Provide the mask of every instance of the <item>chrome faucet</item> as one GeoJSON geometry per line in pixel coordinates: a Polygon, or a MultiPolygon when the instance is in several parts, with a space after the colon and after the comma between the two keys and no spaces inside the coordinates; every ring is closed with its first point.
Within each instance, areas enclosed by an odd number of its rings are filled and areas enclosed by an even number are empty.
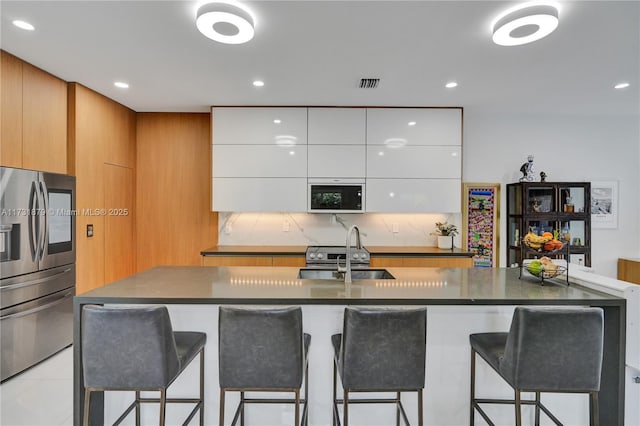
{"type": "Polygon", "coordinates": [[[339,258],[338,261],[338,272],[344,272],[344,281],[346,285],[352,283],[351,262],[352,257],[351,242],[352,238],[352,234],[355,230],[356,240],[356,248],[360,250],[362,248],[360,236],[359,229],[356,225],[352,225],[347,231],[346,242],[346,251],[345,268],[341,268],[339,265],[339,258]]]}

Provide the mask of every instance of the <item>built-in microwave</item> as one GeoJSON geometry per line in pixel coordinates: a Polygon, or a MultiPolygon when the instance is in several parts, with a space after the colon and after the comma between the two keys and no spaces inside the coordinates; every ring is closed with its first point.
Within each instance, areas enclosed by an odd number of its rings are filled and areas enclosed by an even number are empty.
{"type": "Polygon", "coordinates": [[[319,213],[363,213],[365,206],[365,187],[364,180],[358,179],[320,179],[316,180],[309,180],[308,185],[308,211],[319,213]]]}

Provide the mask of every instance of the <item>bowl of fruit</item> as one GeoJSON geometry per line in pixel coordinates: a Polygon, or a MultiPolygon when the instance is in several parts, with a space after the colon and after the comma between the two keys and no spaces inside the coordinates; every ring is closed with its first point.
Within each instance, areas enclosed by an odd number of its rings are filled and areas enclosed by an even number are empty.
{"type": "Polygon", "coordinates": [[[541,235],[538,235],[532,232],[528,232],[523,239],[524,245],[534,250],[539,252],[550,253],[556,252],[562,249],[564,245],[561,241],[554,237],[554,235],[550,232],[545,232],[541,235]]]}
{"type": "Polygon", "coordinates": [[[531,260],[526,266],[527,271],[531,274],[539,278],[547,279],[554,278],[566,272],[566,267],[559,265],[555,264],[549,257],[543,256],[542,258],[538,259],[531,260]]]}

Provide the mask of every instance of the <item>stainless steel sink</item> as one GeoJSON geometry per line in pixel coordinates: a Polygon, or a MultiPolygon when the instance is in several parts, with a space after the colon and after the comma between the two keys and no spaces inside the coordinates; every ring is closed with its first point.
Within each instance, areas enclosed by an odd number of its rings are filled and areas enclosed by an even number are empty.
{"type": "MultiPolygon", "coordinates": [[[[297,278],[302,279],[342,280],[344,280],[344,273],[340,272],[334,269],[304,268],[300,270],[297,278]]],[[[359,279],[394,279],[396,278],[385,269],[352,269],[352,279],[356,280],[359,279]]]]}

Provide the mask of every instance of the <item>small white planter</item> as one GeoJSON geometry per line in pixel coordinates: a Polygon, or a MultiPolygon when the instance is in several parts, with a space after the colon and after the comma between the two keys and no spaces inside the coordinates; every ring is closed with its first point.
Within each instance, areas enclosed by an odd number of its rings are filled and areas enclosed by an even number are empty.
{"type": "Polygon", "coordinates": [[[452,242],[453,238],[450,236],[439,236],[437,237],[438,243],[438,248],[443,249],[451,249],[452,247],[452,242]]]}

